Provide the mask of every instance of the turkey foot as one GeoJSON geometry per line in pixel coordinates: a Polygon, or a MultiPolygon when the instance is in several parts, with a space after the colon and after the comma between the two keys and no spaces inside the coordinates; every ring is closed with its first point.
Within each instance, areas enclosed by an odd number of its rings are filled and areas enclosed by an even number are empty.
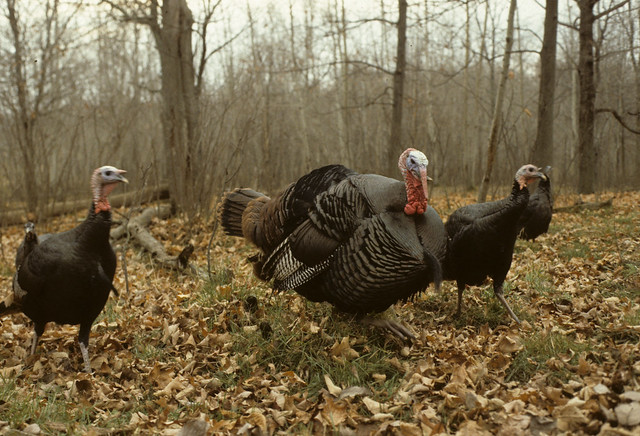
{"type": "Polygon", "coordinates": [[[391,320],[383,318],[378,318],[366,316],[360,320],[364,325],[368,325],[373,326],[384,329],[390,332],[398,337],[402,340],[406,342],[410,342],[416,339],[415,335],[406,327],[398,322],[391,320]]]}
{"type": "Polygon", "coordinates": [[[504,297],[502,289],[502,285],[498,288],[494,288],[494,293],[495,295],[509,314],[518,324],[522,324],[521,323],[519,319],[512,310],[504,297]]]}

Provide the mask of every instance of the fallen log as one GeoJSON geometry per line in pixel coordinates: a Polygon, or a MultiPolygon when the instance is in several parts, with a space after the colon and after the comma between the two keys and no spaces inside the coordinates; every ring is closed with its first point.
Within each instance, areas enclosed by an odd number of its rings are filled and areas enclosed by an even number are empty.
{"type": "Polygon", "coordinates": [[[603,208],[612,206],[613,196],[607,200],[602,201],[598,202],[579,202],[573,205],[556,208],[553,209],[554,213],[574,213],[583,210],[595,210],[603,208]]]}
{"type": "Polygon", "coordinates": [[[145,209],[136,217],[129,219],[124,219],[123,223],[111,230],[110,234],[112,241],[120,239],[127,234],[141,247],[152,255],[157,263],[164,268],[179,270],[189,270],[198,275],[205,276],[206,274],[197,266],[189,262],[189,258],[193,254],[194,248],[192,244],[187,244],[179,255],[175,256],[171,256],[167,254],[162,243],[155,238],[147,228],[155,216],[164,219],[172,215],[172,207],[167,204],[149,207],[145,209]]]}
{"type": "MultiPolygon", "coordinates": [[[[169,198],[169,192],[167,184],[154,187],[148,187],[143,189],[110,195],[109,200],[112,207],[117,208],[127,204],[131,204],[135,202],[136,204],[145,203],[158,200],[164,200],[169,198]]],[[[89,204],[87,199],[81,199],[62,202],[57,202],[50,205],[45,209],[46,217],[53,217],[75,212],[80,210],[87,209],[89,204]]],[[[13,225],[23,223],[27,221],[27,214],[23,208],[4,211],[0,216],[0,222],[4,225],[13,225]]]]}
{"type": "Polygon", "coordinates": [[[126,235],[130,223],[134,220],[145,228],[150,224],[152,219],[157,216],[160,219],[165,219],[171,216],[173,212],[171,207],[168,203],[155,206],[149,207],[143,210],[141,214],[135,218],[130,220],[128,217],[123,217],[120,224],[117,226],[112,228],[110,232],[110,238],[112,242],[120,239],[126,235]]]}

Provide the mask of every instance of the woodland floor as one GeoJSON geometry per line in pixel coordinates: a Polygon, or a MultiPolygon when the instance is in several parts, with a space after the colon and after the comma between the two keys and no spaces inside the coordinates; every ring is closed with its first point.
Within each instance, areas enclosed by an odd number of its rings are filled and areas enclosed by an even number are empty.
{"type": "MultiPolygon", "coordinates": [[[[90,346],[94,375],[83,374],[76,327],[49,325],[34,356],[28,357],[32,331],[29,320],[21,314],[0,319],[0,434],[40,431],[47,434],[176,434],[188,421],[203,420],[209,424],[208,434],[460,434],[594,434],[613,435],[640,434],[640,192],[601,194],[601,199],[615,196],[612,207],[555,214],[549,233],[532,242],[518,241],[505,290],[506,298],[524,323],[516,326],[493,296],[490,284],[465,290],[463,317],[455,319],[456,293],[454,284],[446,281],[439,295],[431,288],[411,302],[396,305],[396,315],[416,332],[418,339],[409,346],[384,333],[363,326],[321,304],[310,303],[293,293],[276,294],[254,278],[246,259],[254,250],[239,239],[220,236],[213,240],[211,281],[155,267],[154,260],[131,243],[126,246],[128,289],[120,260],[115,282],[121,296],[112,297],[93,327],[90,346]]],[[[169,254],[177,254],[188,239],[196,246],[193,262],[206,269],[206,254],[212,223],[189,229],[180,217],[152,223],[151,233],[163,242],[169,254]]],[[[23,235],[22,225],[1,229],[0,298],[10,293],[14,253],[23,235]]],[[[473,201],[471,194],[432,202],[444,220],[454,208],[473,201]]],[[[52,221],[50,230],[65,230],[76,224],[82,213],[52,221]]],[[[556,207],[575,203],[576,196],[557,197],[556,207]]]]}

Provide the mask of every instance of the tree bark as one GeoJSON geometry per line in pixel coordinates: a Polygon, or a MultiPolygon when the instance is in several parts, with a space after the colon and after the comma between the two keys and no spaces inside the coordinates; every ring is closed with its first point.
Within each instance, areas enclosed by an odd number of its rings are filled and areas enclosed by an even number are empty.
{"type": "Polygon", "coordinates": [[[404,89],[406,62],[406,42],[407,20],[407,0],[398,0],[399,12],[397,29],[396,67],[393,80],[393,102],[391,128],[389,145],[387,157],[388,175],[394,175],[396,171],[398,155],[403,151],[402,134],[403,108],[404,89]]]}
{"type": "Polygon", "coordinates": [[[199,104],[195,84],[195,73],[193,63],[193,52],[191,42],[193,18],[190,10],[185,0],[165,0],[162,5],[162,26],[151,26],[160,56],[161,66],[163,106],[162,119],[166,163],[173,182],[170,186],[172,198],[181,208],[188,207],[188,203],[194,200],[190,195],[194,180],[193,166],[196,158],[196,136],[199,104]]]}
{"type": "Polygon", "coordinates": [[[541,67],[539,93],[537,133],[530,161],[539,166],[546,165],[553,165],[553,136],[556,56],[558,13],[558,0],[546,0],[546,6],[543,41],[540,57],[541,67]]]}
{"type": "Polygon", "coordinates": [[[513,45],[514,23],[514,19],[517,2],[516,0],[511,0],[509,9],[505,50],[500,81],[497,92],[496,99],[487,150],[487,161],[484,176],[478,194],[477,202],[485,202],[495,159],[499,131],[501,126],[502,109],[509,70],[511,50],[513,45]]]}
{"type": "MultiPolygon", "coordinates": [[[[199,110],[200,110],[199,97],[200,86],[196,79],[202,75],[204,65],[200,65],[198,77],[195,72],[192,39],[194,20],[186,0],[164,0],[160,6],[159,0],[151,0],[135,7],[135,3],[124,0],[102,0],[120,13],[122,20],[147,25],[151,31],[159,54],[161,67],[162,123],[165,162],[172,202],[181,209],[191,213],[201,200],[197,182],[201,180],[208,167],[200,165],[199,110]]],[[[212,9],[204,20],[211,20],[212,9]]],[[[201,62],[205,62],[207,58],[206,54],[202,56],[201,62]]]]}
{"type": "Polygon", "coordinates": [[[589,194],[595,191],[596,170],[598,158],[598,150],[595,145],[594,138],[595,101],[596,95],[594,76],[594,55],[593,26],[595,19],[593,9],[598,0],[576,0],[580,10],[579,45],[579,56],[578,67],[580,95],[579,100],[578,156],[579,161],[578,174],[578,193],[583,194],[589,194]]]}

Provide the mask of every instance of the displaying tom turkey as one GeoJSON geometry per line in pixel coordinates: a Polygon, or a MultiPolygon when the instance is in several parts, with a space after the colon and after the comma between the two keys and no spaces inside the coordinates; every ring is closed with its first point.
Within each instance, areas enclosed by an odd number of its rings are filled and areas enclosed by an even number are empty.
{"type": "Polygon", "coordinates": [[[537,187],[530,197],[528,205],[521,217],[518,224],[519,230],[519,238],[527,240],[534,240],[542,234],[547,232],[552,218],[553,210],[553,200],[551,190],[549,174],[551,167],[547,166],[542,170],[543,176],[539,182],[537,187]]]}
{"type": "Polygon", "coordinates": [[[91,187],[93,198],[87,217],[80,225],[64,233],[51,234],[34,241],[28,230],[22,248],[18,250],[16,262],[18,270],[14,288],[14,303],[33,321],[35,334],[31,349],[32,355],[48,321],[60,324],[79,324],[79,344],[86,372],[91,372],[88,350],[90,329],[93,323],[105,305],[111,290],[114,290],[112,283],[116,268],[116,256],[109,242],[109,232],[111,224],[111,208],[107,197],[119,182],[129,183],[123,175],[126,171],[110,166],[103,166],[94,171],[91,178],[91,187]],[[22,260],[18,266],[20,255],[22,260]]]}
{"type": "Polygon", "coordinates": [[[466,285],[481,285],[488,275],[493,281],[494,293],[512,318],[519,324],[519,320],[506,301],[503,294],[503,284],[512,262],[513,251],[519,228],[518,223],[529,202],[529,192],[527,185],[533,181],[544,177],[539,168],[532,165],[524,165],[516,172],[511,193],[508,197],[497,201],[468,205],[455,210],[445,224],[448,239],[446,260],[444,267],[444,278],[457,281],[458,292],[457,315],[461,315],[462,295],[466,285]]]}
{"type": "Polygon", "coordinates": [[[398,301],[407,299],[434,283],[439,286],[443,276],[440,261],[445,258],[446,236],[442,221],[434,209],[428,205],[427,168],[428,160],[422,152],[409,148],[401,154],[398,165],[403,175],[404,182],[374,174],[359,174],[341,165],[330,165],[317,169],[302,177],[273,198],[249,189],[237,189],[225,195],[221,209],[221,224],[227,234],[246,238],[260,249],[260,253],[251,258],[256,276],[266,281],[272,280],[274,290],[293,290],[314,302],[327,301],[343,312],[360,314],[362,322],[387,329],[404,339],[413,337],[409,330],[397,322],[386,319],[369,317],[364,314],[383,311],[398,301]]]}

